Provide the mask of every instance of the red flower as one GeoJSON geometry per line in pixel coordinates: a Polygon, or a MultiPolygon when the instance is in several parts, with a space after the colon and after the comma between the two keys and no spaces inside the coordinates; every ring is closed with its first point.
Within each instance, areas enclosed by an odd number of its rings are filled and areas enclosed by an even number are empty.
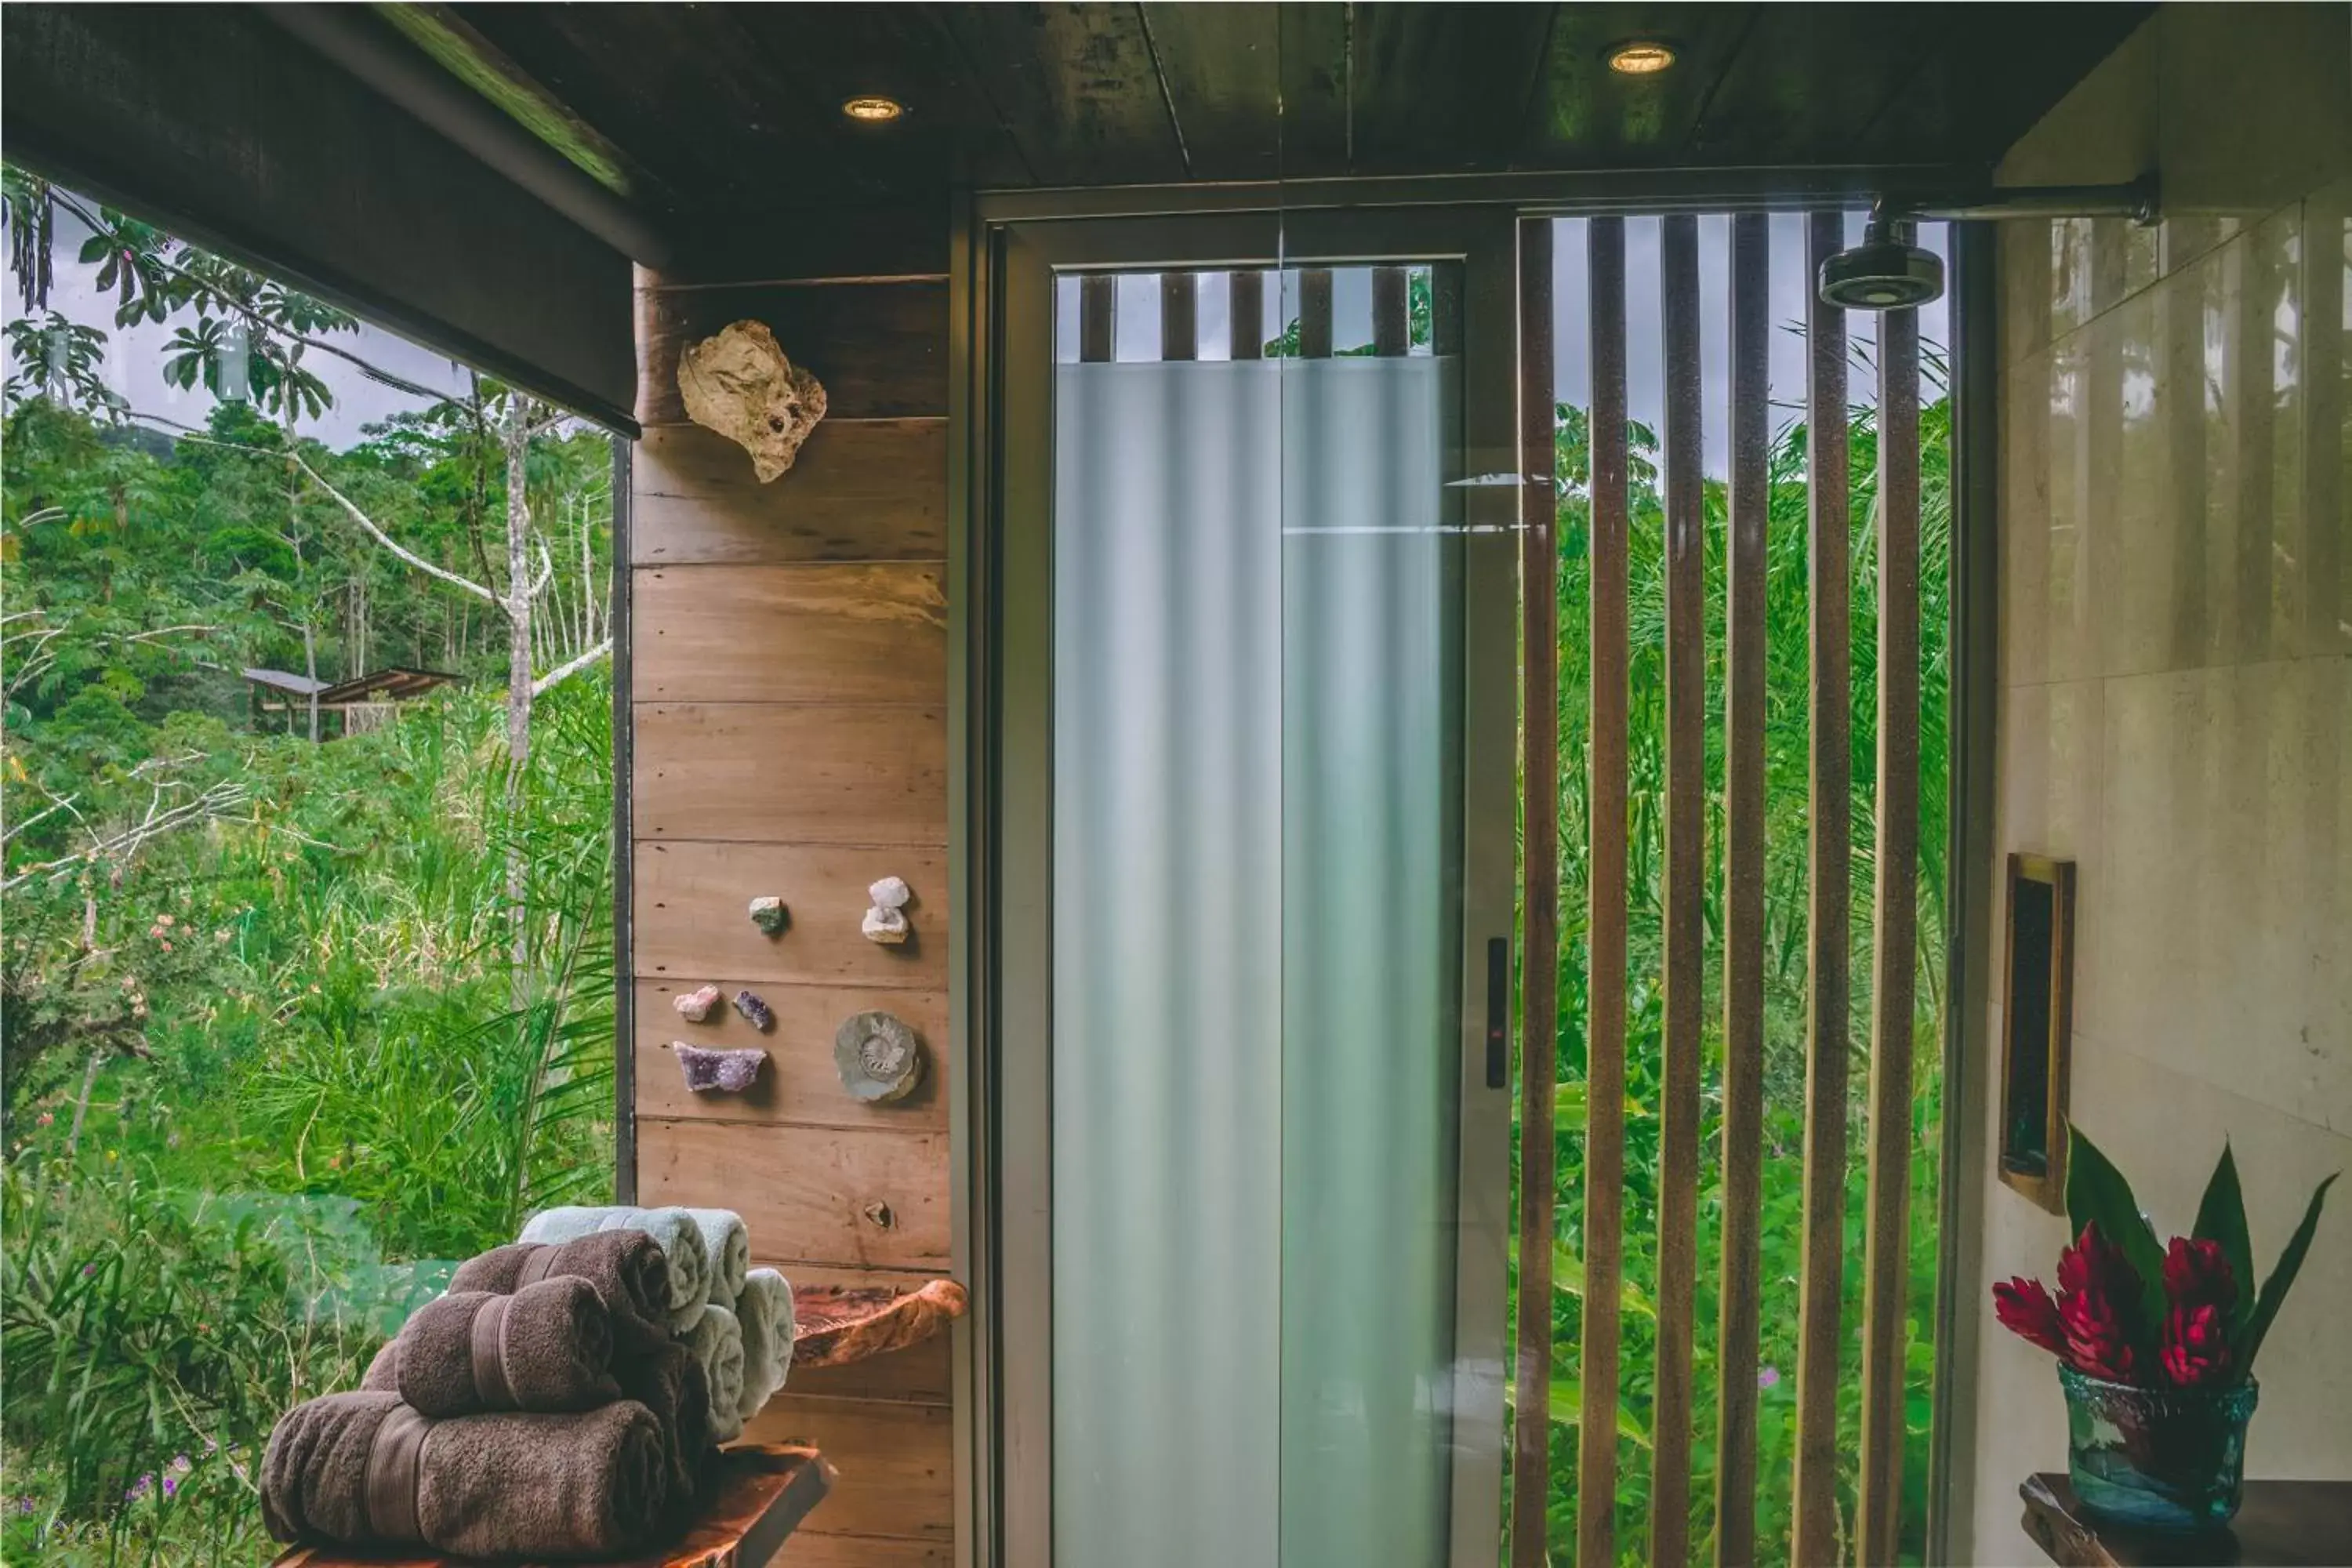
{"type": "Polygon", "coordinates": [[[2000,1324],[2027,1341],[2053,1353],[2063,1354],[2065,1350],[2064,1331],[2057,1304],[2042,1282],[2018,1278],[1992,1286],[1996,1314],[2000,1324]]]}
{"type": "Polygon", "coordinates": [[[2220,1306],[2206,1304],[2190,1307],[2176,1305],[2168,1314],[2164,1326],[2160,1359],[2164,1371],[2173,1384],[2186,1388],[2226,1381],[2233,1369],[2233,1356],[2227,1342],[2225,1311],[2220,1306]]]}
{"type": "Polygon", "coordinates": [[[2238,1284],[2218,1241],[2176,1237],[2170,1242],[2163,1270],[2163,1281],[2168,1300],[2175,1309],[2210,1306],[2220,1309],[2224,1316],[2238,1300],[2238,1284]]]}
{"type": "Polygon", "coordinates": [[[2136,1310],[2141,1285],[2119,1247],[2102,1238],[2095,1225],[2086,1225],[2074,1245],[2061,1253],[2059,1311],[2066,1362],[2084,1373],[2118,1383],[2129,1383],[2137,1365],[2136,1310]]]}

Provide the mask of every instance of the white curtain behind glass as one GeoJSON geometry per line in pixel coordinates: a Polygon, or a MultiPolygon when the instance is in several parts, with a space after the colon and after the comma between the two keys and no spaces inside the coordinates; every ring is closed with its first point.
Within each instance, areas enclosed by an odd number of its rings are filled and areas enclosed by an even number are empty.
{"type": "Polygon", "coordinates": [[[1444,479],[1453,446],[1453,360],[1361,359],[1058,366],[1055,550],[1054,1443],[1056,1560],[1066,1568],[1428,1565],[1444,1560],[1451,1349],[1459,999],[1458,598],[1444,479]]]}

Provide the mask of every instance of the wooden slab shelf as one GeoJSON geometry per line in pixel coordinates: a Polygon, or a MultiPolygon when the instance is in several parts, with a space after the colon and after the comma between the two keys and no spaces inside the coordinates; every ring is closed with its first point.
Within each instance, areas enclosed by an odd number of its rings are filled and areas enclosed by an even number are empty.
{"type": "Polygon", "coordinates": [[[793,1363],[795,1368],[840,1366],[898,1352],[935,1337],[967,1309],[968,1296],[962,1285],[940,1279],[907,1293],[894,1288],[812,1287],[794,1291],[795,1336],[793,1363]]]}
{"type": "MultiPolygon", "coordinates": [[[[833,1469],[814,1448],[783,1445],[752,1445],[726,1450],[720,1457],[721,1479],[715,1499],[678,1542],[653,1552],[583,1565],[586,1568],[765,1568],[831,1487],[833,1469]]],[[[294,1547],[275,1559],[272,1568],[493,1568],[481,1561],[395,1548],[376,1552],[350,1548],[294,1547]]]]}
{"type": "Polygon", "coordinates": [[[2222,1568],[2298,1568],[2352,1563],[2352,1481],[2246,1480],[2241,1510],[2228,1529],[2200,1536],[2159,1534],[2109,1524],[2083,1510],[2064,1474],[2044,1473],[2030,1477],[2018,1489],[2025,1505],[2022,1526],[2053,1563],[2070,1568],[2170,1568],[2176,1565],[2219,1565],[2222,1568]]]}

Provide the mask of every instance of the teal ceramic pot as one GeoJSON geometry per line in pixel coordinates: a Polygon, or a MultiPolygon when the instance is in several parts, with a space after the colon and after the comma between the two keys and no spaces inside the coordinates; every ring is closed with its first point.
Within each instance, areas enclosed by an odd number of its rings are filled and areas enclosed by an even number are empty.
{"type": "Polygon", "coordinates": [[[2244,1436],[2260,1392],[2253,1381],[2218,1389],[2144,1388],[2106,1382],[2061,1365],[2059,1374],[2068,1410],[2070,1481],[2083,1506],[2110,1521],[2148,1530],[2191,1532],[2219,1529],[2234,1516],[2242,1501],[2244,1436]]]}

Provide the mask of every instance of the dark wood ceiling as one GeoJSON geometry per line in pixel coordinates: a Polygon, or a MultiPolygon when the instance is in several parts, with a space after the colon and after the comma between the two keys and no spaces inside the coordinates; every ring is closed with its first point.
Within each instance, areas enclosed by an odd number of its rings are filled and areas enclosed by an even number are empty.
{"type": "Polygon", "coordinates": [[[954,186],[1045,186],[1479,171],[1661,167],[1988,164],[2148,13],[2147,5],[1549,5],[1339,4],[467,5],[393,8],[436,18],[531,90],[557,101],[649,208],[699,214],[908,201],[954,186]],[[1637,37],[1670,42],[1680,59],[1662,75],[1629,79],[1606,68],[1607,47],[1637,37]],[[894,124],[856,125],[839,112],[846,97],[886,93],[910,110],[894,124]]]}

